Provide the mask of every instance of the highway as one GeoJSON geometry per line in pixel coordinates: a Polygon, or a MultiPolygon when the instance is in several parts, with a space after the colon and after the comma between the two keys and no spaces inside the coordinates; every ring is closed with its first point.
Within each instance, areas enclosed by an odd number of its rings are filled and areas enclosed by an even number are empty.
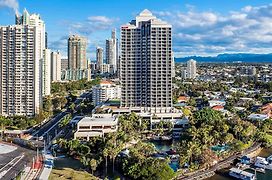
{"type": "MultiPolygon", "coordinates": [[[[45,141],[43,142],[47,145],[49,145],[52,140],[53,139],[59,134],[62,129],[62,128],[59,127],[59,123],[60,123],[62,118],[66,115],[70,113],[68,109],[65,111],[60,113],[54,117],[45,124],[37,131],[32,134],[33,138],[34,139],[38,137],[40,141],[45,141]]],[[[74,102],[75,106],[75,110],[77,110],[78,109],[80,104],[83,100],[91,95],[91,92],[83,92],[74,102]]]]}

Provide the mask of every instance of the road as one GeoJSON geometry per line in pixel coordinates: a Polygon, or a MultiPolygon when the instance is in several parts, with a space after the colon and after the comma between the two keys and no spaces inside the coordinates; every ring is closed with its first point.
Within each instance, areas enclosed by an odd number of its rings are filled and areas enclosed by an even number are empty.
{"type": "Polygon", "coordinates": [[[24,167],[28,165],[28,166],[31,165],[33,157],[36,155],[36,152],[32,150],[23,148],[16,145],[17,149],[9,153],[4,154],[0,154],[0,179],[3,180],[8,180],[12,179],[18,175],[24,168],[24,167]]]}
{"type": "MultiPolygon", "coordinates": [[[[69,109],[65,111],[60,113],[56,116],[54,117],[41,127],[39,130],[32,134],[32,135],[34,139],[38,137],[40,138],[38,139],[44,141],[46,145],[50,144],[51,140],[55,138],[57,134],[59,134],[62,129],[58,125],[63,117],[69,113],[69,109]]],[[[83,92],[74,102],[76,111],[78,109],[80,104],[83,100],[91,95],[91,93],[89,92],[83,92]]]]}

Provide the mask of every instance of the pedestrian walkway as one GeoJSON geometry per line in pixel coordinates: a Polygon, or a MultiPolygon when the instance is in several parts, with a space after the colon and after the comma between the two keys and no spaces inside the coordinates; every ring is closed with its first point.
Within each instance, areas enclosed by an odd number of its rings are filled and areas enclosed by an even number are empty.
{"type": "Polygon", "coordinates": [[[30,176],[31,171],[31,167],[27,166],[26,166],[23,171],[22,175],[21,176],[21,180],[25,180],[28,179],[29,174],[30,176]]]}
{"type": "Polygon", "coordinates": [[[51,172],[52,170],[52,163],[48,163],[48,162],[52,162],[54,158],[51,153],[50,154],[46,154],[44,158],[44,167],[42,172],[39,178],[39,180],[48,180],[51,172]]]}

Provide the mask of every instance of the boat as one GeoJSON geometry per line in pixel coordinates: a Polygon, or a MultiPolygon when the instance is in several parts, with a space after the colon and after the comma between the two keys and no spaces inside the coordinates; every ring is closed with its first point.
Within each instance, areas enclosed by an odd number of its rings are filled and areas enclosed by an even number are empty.
{"type": "Polygon", "coordinates": [[[172,149],[171,149],[168,151],[165,152],[169,155],[173,155],[176,154],[176,151],[172,149]]]}
{"type": "Polygon", "coordinates": [[[263,168],[257,168],[255,169],[257,172],[264,173],[265,173],[265,169],[263,168]]]}
{"type": "Polygon", "coordinates": [[[266,159],[269,164],[267,165],[267,169],[272,170],[272,155],[270,155],[270,156],[266,158],[266,159]]]}
{"type": "Polygon", "coordinates": [[[272,156],[271,154],[268,158],[267,156],[267,160],[271,165],[272,161],[272,156]]]}
{"type": "Polygon", "coordinates": [[[246,165],[250,165],[251,161],[250,157],[247,156],[243,156],[240,160],[241,163],[246,165]]]}
{"type": "Polygon", "coordinates": [[[179,161],[179,157],[181,156],[178,155],[170,155],[171,162],[178,162],[179,161]]]}
{"type": "Polygon", "coordinates": [[[256,180],[256,175],[242,170],[237,168],[231,168],[229,172],[229,174],[230,176],[238,179],[247,180],[256,180]]]}
{"type": "Polygon", "coordinates": [[[261,157],[257,157],[255,162],[254,166],[265,169],[268,167],[266,166],[270,164],[266,161],[266,159],[262,157],[261,157]]]}
{"type": "Polygon", "coordinates": [[[236,166],[238,169],[242,169],[243,170],[251,168],[249,167],[251,166],[243,163],[237,163],[236,166]]]}
{"type": "Polygon", "coordinates": [[[151,140],[156,141],[168,141],[172,140],[172,137],[170,136],[155,136],[151,138],[151,140]]]}
{"type": "Polygon", "coordinates": [[[162,135],[161,140],[166,141],[172,140],[172,137],[170,136],[163,136],[162,135]]]}

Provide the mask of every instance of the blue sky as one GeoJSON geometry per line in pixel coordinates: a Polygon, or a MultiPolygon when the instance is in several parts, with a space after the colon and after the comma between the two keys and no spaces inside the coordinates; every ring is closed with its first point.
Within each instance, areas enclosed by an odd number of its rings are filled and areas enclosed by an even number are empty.
{"type": "Polygon", "coordinates": [[[132,19],[140,12],[146,8],[150,10],[159,18],[167,21],[173,25],[173,48],[176,57],[180,57],[192,55],[216,55],[220,53],[236,53],[240,52],[261,53],[272,53],[272,4],[271,0],[185,0],[18,0],[0,0],[0,25],[8,25],[14,23],[14,11],[22,12],[25,7],[31,13],[39,13],[46,24],[46,30],[49,36],[49,48],[56,50],[61,50],[63,56],[66,56],[67,42],[67,37],[71,34],[80,34],[88,37],[89,44],[88,49],[88,56],[93,60],[95,59],[95,46],[105,46],[105,39],[109,37],[111,29],[115,28],[119,30],[120,25],[126,23],[132,19]]]}

